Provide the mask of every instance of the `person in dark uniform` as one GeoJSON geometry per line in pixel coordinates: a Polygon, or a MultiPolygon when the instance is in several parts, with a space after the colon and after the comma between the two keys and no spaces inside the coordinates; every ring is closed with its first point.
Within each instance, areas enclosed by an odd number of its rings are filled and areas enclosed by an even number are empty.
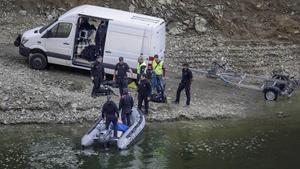
{"type": "Polygon", "coordinates": [[[89,31],[92,30],[96,30],[95,26],[89,23],[89,18],[83,17],[82,19],[81,17],[81,22],[79,28],[79,32],[81,30],[85,30],[89,31]]]}
{"type": "Polygon", "coordinates": [[[186,98],[187,96],[186,103],[185,107],[190,105],[190,94],[191,84],[193,79],[193,75],[191,70],[189,68],[188,64],[186,63],[183,64],[182,75],[181,82],[180,82],[177,90],[176,99],[174,102],[175,104],[179,104],[181,91],[185,88],[186,98]]]}
{"type": "Polygon", "coordinates": [[[117,137],[117,122],[119,117],[118,108],[116,104],[111,100],[111,96],[109,94],[107,97],[107,102],[103,105],[102,110],[102,118],[105,119],[106,123],[106,129],[108,129],[110,124],[113,123],[114,129],[114,137],[117,137]]]}
{"type": "Polygon", "coordinates": [[[133,77],[133,73],[132,71],[128,65],[128,64],[124,62],[124,58],[123,57],[119,57],[119,63],[116,64],[114,73],[113,78],[114,82],[115,80],[119,87],[120,96],[122,95],[123,91],[124,88],[128,88],[128,81],[127,72],[129,71],[133,77]]]}
{"type": "Polygon", "coordinates": [[[130,94],[129,96],[128,89],[126,88],[124,89],[123,90],[123,94],[120,100],[119,105],[119,112],[122,108],[121,118],[123,123],[127,125],[128,126],[130,126],[131,122],[130,121],[130,117],[132,110],[132,108],[134,104],[133,98],[130,94]]]}
{"type": "Polygon", "coordinates": [[[139,84],[138,87],[138,107],[141,111],[142,105],[143,101],[144,102],[145,108],[145,114],[148,114],[149,104],[150,97],[151,93],[151,87],[150,83],[147,79],[145,74],[142,73],[141,75],[141,79],[139,84]]]}
{"type": "Polygon", "coordinates": [[[107,21],[101,21],[101,23],[98,27],[97,31],[96,32],[95,43],[95,47],[96,55],[98,55],[103,56],[104,52],[105,42],[107,30],[107,21]]]}
{"type": "Polygon", "coordinates": [[[91,78],[93,82],[94,85],[92,91],[92,97],[96,97],[98,94],[101,83],[102,84],[105,79],[105,74],[104,67],[102,61],[102,57],[98,57],[95,62],[92,66],[91,71],[91,78]]]}

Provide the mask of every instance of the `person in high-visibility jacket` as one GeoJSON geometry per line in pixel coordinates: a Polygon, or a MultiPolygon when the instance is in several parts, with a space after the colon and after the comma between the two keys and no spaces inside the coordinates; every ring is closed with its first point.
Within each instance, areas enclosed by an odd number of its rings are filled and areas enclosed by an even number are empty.
{"type": "Polygon", "coordinates": [[[146,74],[147,72],[147,66],[146,61],[145,63],[142,55],[138,58],[137,71],[137,86],[139,83],[141,78],[141,74],[146,74]]]}
{"type": "Polygon", "coordinates": [[[156,89],[157,94],[163,94],[164,86],[165,73],[164,62],[163,60],[159,60],[159,59],[158,55],[155,55],[152,64],[153,73],[152,73],[152,93],[154,93],[153,91],[155,91],[156,89]]]}

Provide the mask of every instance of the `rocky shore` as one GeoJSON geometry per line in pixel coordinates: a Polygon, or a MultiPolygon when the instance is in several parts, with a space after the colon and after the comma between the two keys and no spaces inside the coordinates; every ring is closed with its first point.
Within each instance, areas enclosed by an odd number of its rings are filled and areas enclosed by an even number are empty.
{"type": "MultiPolygon", "coordinates": [[[[5,124],[30,123],[79,123],[87,121],[94,121],[98,117],[102,105],[107,97],[100,97],[93,99],[90,95],[92,85],[90,80],[88,71],[82,71],[59,66],[51,65],[47,70],[41,71],[34,70],[29,68],[26,58],[18,55],[16,48],[10,45],[3,45],[2,43],[0,57],[0,123],[5,124]]],[[[183,108],[184,98],[182,100],[182,104],[177,106],[170,103],[174,99],[176,90],[179,80],[179,73],[168,72],[167,87],[167,92],[169,103],[163,104],[151,103],[150,115],[146,117],[148,121],[171,121],[183,119],[206,119],[237,118],[244,117],[252,104],[249,100],[258,97],[262,97],[260,93],[251,91],[243,90],[225,86],[220,82],[196,75],[193,87],[192,105],[188,108],[183,108]]],[[[131,94],[136,97],[136,92],[131,89],[131,94]]],[[[118,97],[112,98],[118,103],[118,97]]]]}

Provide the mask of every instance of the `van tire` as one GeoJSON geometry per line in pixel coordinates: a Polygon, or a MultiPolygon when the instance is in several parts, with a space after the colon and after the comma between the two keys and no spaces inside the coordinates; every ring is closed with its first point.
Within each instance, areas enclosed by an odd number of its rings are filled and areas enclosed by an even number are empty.
{"type": "Polygon", "coordinates": [[[40,53],[34,53],[30,55],[29,58],[29,64],[32,69],[42,70],[46,68],[48,63],[47,64],[47,60],[45,56],[46,55],[44,55],[40,53]]]}

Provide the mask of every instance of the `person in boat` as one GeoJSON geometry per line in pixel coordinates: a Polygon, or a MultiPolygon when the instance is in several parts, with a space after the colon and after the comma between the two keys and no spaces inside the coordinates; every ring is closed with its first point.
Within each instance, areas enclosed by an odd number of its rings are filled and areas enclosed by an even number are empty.
{"type": "Polygon", "coordinates": [[[105,119],[106,129],[108,129],[111,123],[113,123],[114,137],[117,137],[117,122],[119,117],[118,108],[115,102],[111,100],[111,96],[109,95],[108,94],[106,103],[103,105],[102,110],[102,118],[105,119]]]}
{"type": "Polygon", "coordinates": [[[130,116],[132,112],[132,110],[134,103],[133,97],[130,95],[129,94],[128,89],[126,88],[124,89],[123,90],[123,94],[120,100],[119,105],[119,110],[123,109],[122,110],[121,115],[122,122],[128,126],[130,126],[131,122],[130,121],[130,116]]]}

